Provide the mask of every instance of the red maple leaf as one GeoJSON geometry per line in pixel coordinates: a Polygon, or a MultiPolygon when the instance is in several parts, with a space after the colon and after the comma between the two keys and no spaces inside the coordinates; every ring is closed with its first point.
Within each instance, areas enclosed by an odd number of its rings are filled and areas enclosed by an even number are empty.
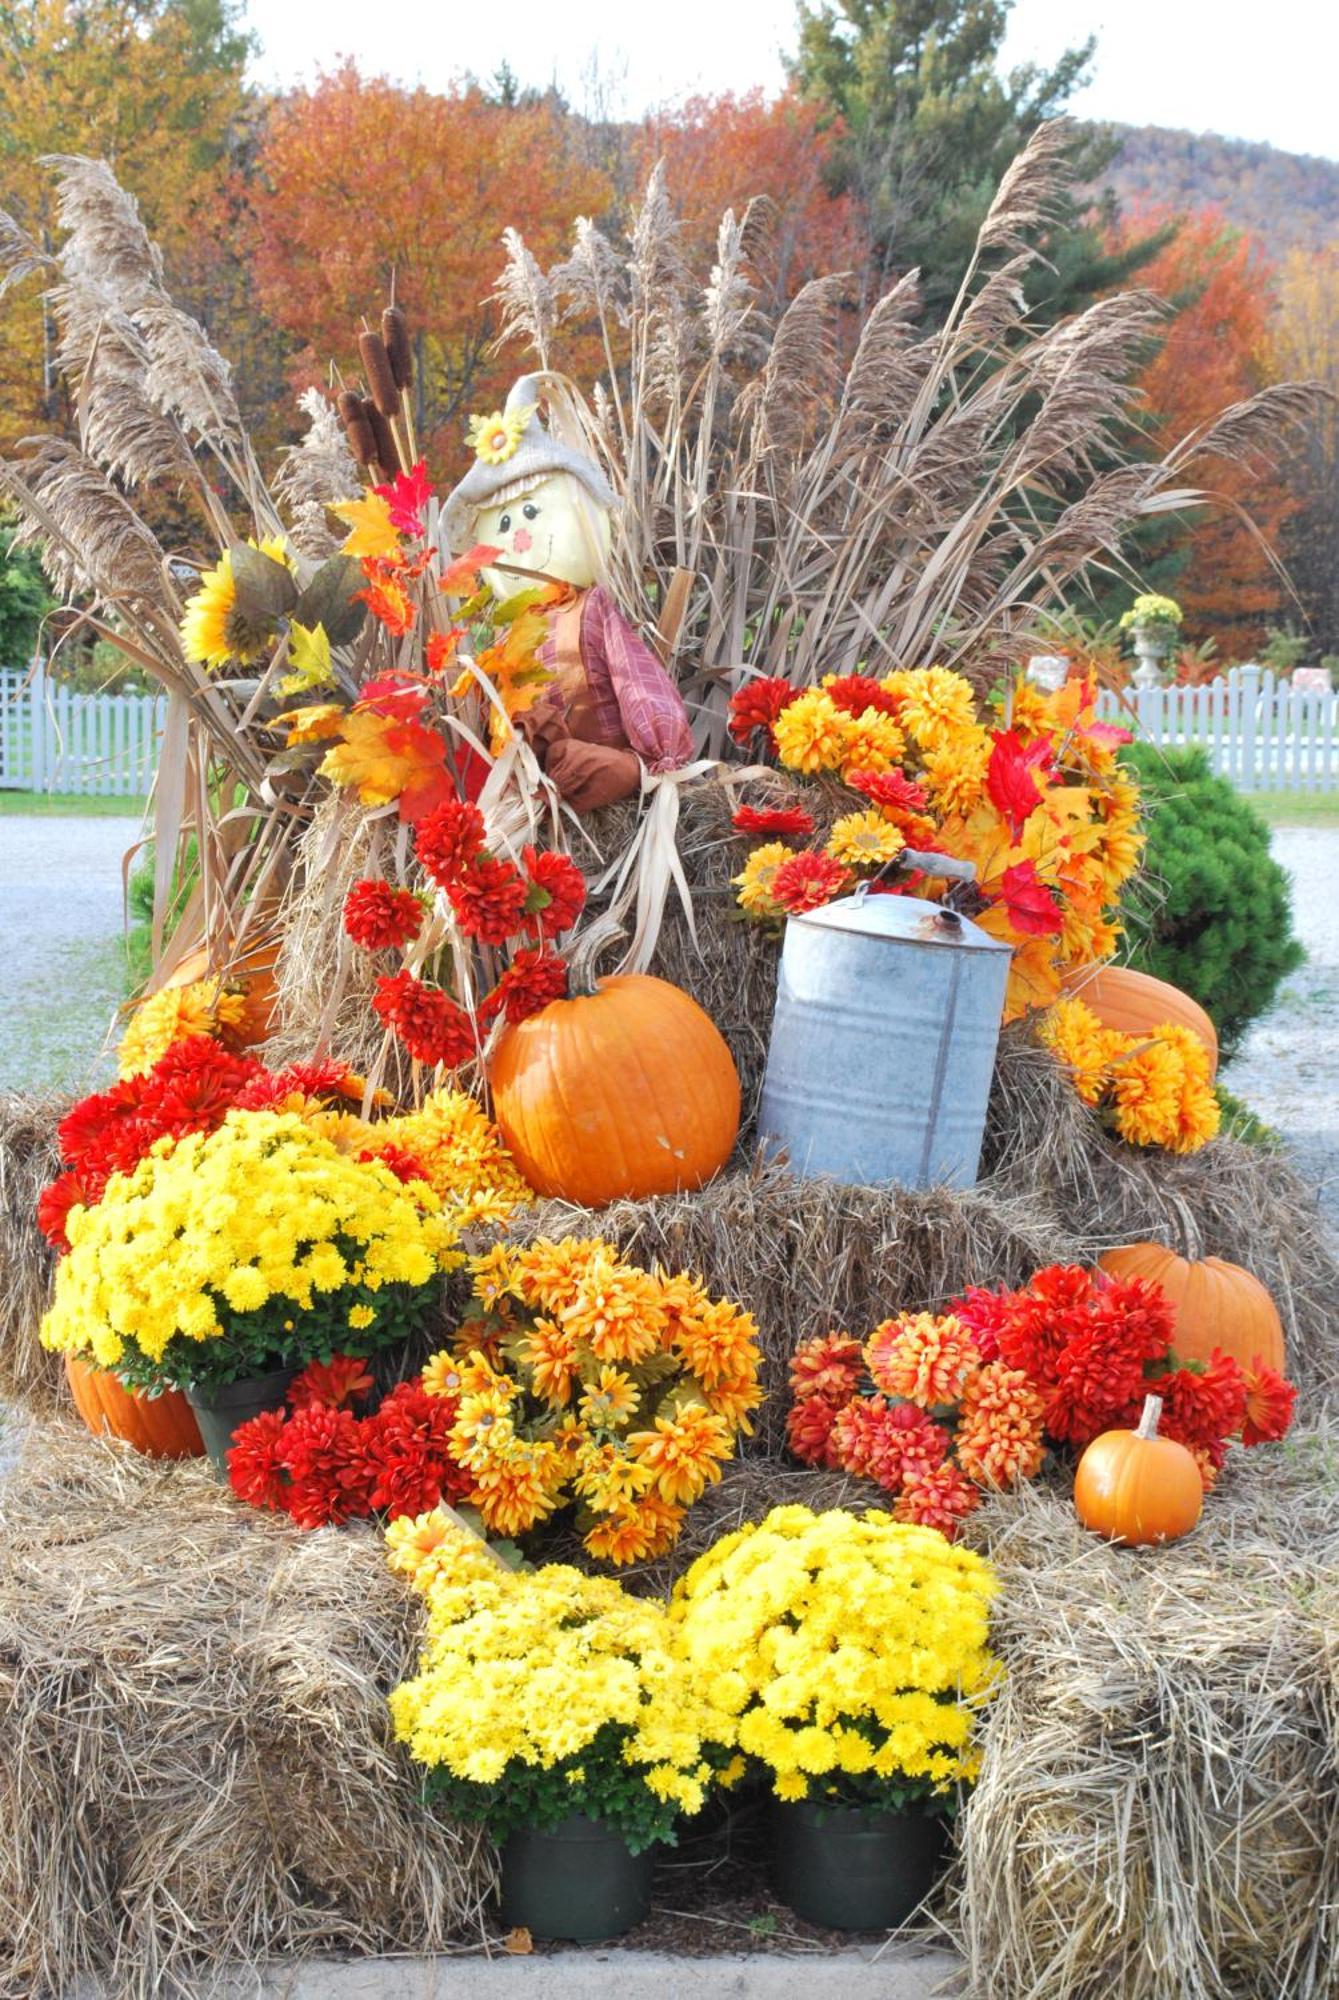
{"type": "Polygon", "coordinates": [[[1038,769],[1046,771],[1052,759],[1051,745],[1043,738],[1025,747],[1015,732],[995,732],[987,772],[987,792],[992,804],[1008,823],[1014,838],[1018,838],[1027,820],[1042,800],[1042,792],[1035,774],[1038,769]]]}
{"type": "Polygon", "coordinates": [[[424,462],[419,461],[409,473],[399,472],[391,484],[375,486],[374,491],[388,503],[390,521],[399,532],[419,538],[425,533],[423,510],[432,494],[433,488],[427,476],[424,462]]]}
{"type": "Polygon", "coordinates": [[[1010,925],[1020,934],[1041,936],[1058,934],[1062,927],[1061,916],[1051,892],[1038,876],[1035,863],[1029,860],[1014,865],[1002,872],[996,901],[1004,907],[1010,925]]]}

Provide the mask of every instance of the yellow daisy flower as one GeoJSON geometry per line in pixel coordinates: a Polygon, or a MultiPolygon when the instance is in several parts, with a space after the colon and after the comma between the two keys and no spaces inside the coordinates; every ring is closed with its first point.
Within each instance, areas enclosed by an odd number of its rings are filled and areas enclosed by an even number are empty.
{"type": "Polygon", "coordinates": [[[856,868],[879,867],[896,858],[906,845],[903,834],[875,808],[845,815],[834,823],[827,846],[828,854],[845,865],[856,868]]]}

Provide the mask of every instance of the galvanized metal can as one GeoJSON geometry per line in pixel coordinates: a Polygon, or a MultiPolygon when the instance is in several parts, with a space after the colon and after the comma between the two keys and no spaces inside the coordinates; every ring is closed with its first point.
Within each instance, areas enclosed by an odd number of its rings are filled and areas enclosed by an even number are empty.
{"type": "Polygon", "coordinates": [[[787,920],[771,1042],[761,1098],[759,1133],[767,1154],[785,1154],[800,1177],[826,1176],[849,1184],[966,1187],[975,1184],[1011,957],[1010,947],[947,908],[912,897],[868,895],[861,886],[851,897],[787,920]]]}

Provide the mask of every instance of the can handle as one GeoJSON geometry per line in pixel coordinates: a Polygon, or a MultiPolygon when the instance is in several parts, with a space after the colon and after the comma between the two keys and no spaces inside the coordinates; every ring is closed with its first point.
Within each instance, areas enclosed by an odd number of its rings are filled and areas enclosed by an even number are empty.
{"type": "Polygon", "coordinates": [[[972,883],[977,879],[976,863],[969,859],[960,859],[938,853],[905,848],[874,872],[873,876],[860,881],[853,892],[853,899],[862,902],[872,885],[891,869],[915,868],[959,882],[972,883]]]}

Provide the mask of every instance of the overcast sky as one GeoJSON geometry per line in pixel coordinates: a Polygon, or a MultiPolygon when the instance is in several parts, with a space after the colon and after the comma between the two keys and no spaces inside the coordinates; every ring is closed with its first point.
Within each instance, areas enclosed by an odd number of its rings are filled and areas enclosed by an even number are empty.
{"type": "MultiPolygon", "coordinates": [[[[486,78],[506,59],[524,84],[557,82],[574,105],[626,116],[694,93],[781,87],[783,52],[794,46],[794,0],[680,0],[652,7],[634,0],[511,0],[492,9],[450,6],[443,0],[399,0],[380,10],[365,0],[323,0],[318,10],[294,6],[291,0],[248,0],[249,19],[263,46],[254,75],[267,84],[290,84],[350,54],[362,70],[441,87],[465,69],[486,78]],[[591,102],[592,65],[602,99],[591,102]]],[[[1093,84],[1072,106],[1083,115],[1215,132],[1339,159],[1339,6],[1330,0],[1015,0],[1005,62],[1054,60],[1063,47],[1092,33],[1099,37],[1093,84]]]]}

